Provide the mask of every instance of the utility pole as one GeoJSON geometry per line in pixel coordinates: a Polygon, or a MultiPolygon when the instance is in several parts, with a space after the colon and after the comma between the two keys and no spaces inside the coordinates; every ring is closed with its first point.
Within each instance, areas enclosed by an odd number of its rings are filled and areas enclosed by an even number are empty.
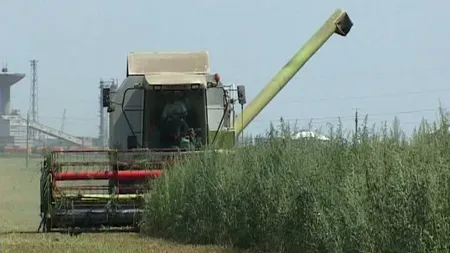
{"type": "MultiPolygon", "coordinates": [[[[65,124],[66,118],[66,109],[63,110],[61,125],[60,129],[60,133],[61,135],[64,131],[65,124]]],[[[61,140],[60,143],[61,145],[65,142],[61,140]]]]}
{"type": "Polygon", "coordinates": [[[60,130],[62,132],[64,132],[66,117],[66,109],[63,110],[61,125],[60,130]]]}
{"type": "Polygon", "coordinates": [[[355,112],[355,135],[357,138],[358,134],[358,110],[356,107],[355,112]]]}
{"type": "MultiPolygon", "coordinates": [[[[33,123],[37,123],[39,122],[38,113],[38,82],[37,69],[37,65],[38,61],[34,59],[30,61],[31,65],[31,74],[30,95],[30,106],[29,110],[31,114],[31,119],[33,123]]],[[[31,138],[34,140],[36,137],[36,132],[33,130],[31,134],[31,138]]]]}
{"type": "Polygon", "coordinates": [[[29,167],[29,119],[30,117],[28,112],[27,114],[27,118],[26,135],[26,168],[28,171],[29,167]]]}

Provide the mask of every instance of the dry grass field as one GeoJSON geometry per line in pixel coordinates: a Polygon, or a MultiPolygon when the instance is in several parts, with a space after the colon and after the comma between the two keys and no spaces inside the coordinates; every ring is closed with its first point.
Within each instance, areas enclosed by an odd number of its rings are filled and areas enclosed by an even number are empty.
{"type": "Polygon", "coordinates": [[[134,233],[86,233],[76,236],[71,236],[59,233],[53,233],[45,234],[36,232],[40,222],[39,211],[39,159],[34,159],[30,161],[30,165],[27,171],[25,158],[18,158],[0,158],[0,190],[1,194],[0,205],[0,252],[17,252],[21,253],[30,252],[69,252],[73,253],[78,252],[88,253],[93,252],[107,252],[111,253],[116,252],[192,252],[236,252],[231,250],[218,247],[182,245],[162,240],[143,237],[134,233]]]}

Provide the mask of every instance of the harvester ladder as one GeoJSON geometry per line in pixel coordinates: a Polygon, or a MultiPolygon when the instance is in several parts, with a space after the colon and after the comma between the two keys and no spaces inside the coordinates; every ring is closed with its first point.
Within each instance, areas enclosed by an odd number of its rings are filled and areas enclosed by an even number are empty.
{"type": "Polygon", "coordinates": [[[130,129],[132,135],[137,137],[138,141],[138,146],[142,145],[142,143],[140,143],[139,139],[142,139],[142,131],[144,123],[143,124],[144,116],[144,106],[142,103],[140,107],[134,106],[127,106],[123,108],[123,113],[130,129]],[[140,114],[138,115],[139,121],[139,126],[135,126],[132,122],[136,122],[134,120],[132,121],[131,122],[129,118],[131,113],[136,113],[136,112],[140,114]],[[136,131],[135,127],[139,127],[138,131],[136,131]]]}
{"type": "Polygon", "coordinates": [[[140,117],[141,121],[140,131],[135,131],[133,126],[130,121],[129,124],[128,122],[130,129],[134,135],[142,134],[142,122],[144,109],[143,106],[139,108],[137,107],[125,107],[123,110],[124,114],[127,115],[127,112],[140,112],[140,117]]]}

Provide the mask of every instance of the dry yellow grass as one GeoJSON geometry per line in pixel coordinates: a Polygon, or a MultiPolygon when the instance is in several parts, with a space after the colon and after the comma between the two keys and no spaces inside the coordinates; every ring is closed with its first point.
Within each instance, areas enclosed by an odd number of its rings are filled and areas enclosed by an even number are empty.
{"type": "Polygon", "coordinates": [[[40,160],[33,159],[30,163],[30,169],[25,169],[25,158],[0,158],[0,247],[0,252],[69,252],[73,253],[77,252],[88,253],[93,252],[97,253],[102,252],[131,252],[135,253],[148,252],[237,252],[233,250],[214,246],[202,246],[182,245],[158,239],[146,238],[134,233],[86,233],[76,236],[71,236],[59,233],[36,233],[40,221],[39,212],[39,178],[40,174],[38,164],[40,160]]]}
{"type": "Polygon", "coordinates": [[[156,239],[143,238],[136,234],[130,233],[126,233],[82,234],[78,236],[70,236],[53,233],[51,234],[13,234],[0,236],[1,241],[2,252],[66,252],[75,253],[106,252],[110,253],[119,252],[130,252],[137,253],[144,252],[148,253],[155,252],[172,252],[189,253],[212,252],[234,252],[233,250],[216,247],[182,245],[156,239]]]}

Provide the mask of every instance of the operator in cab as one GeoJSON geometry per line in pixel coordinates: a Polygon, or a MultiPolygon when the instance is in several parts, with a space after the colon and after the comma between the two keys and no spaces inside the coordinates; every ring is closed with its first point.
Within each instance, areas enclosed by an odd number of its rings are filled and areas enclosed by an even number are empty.
{"type": "Polygon", "coordinates": [[[186,122],[186,118],[188,113],[188,102],[183,91],[172,91],[164,94],[167,100],[167,102],[162,112],[161,143],[164,148],[169,148],[178,147],[185,148],[186,145],[182,145],[190,142],[185,138],[189,133],[189,127],[186,122]]]}
{"type": "Polygon", "coordinates": [[[162,115],[163,120],[170,118],[168,117],[175,118],[185,118],[187,115],[187,102],[183,95],[185,95],[180,91],[173,91],[165,94],[168,101],[167,102],[163,110],[162,115]]]}

